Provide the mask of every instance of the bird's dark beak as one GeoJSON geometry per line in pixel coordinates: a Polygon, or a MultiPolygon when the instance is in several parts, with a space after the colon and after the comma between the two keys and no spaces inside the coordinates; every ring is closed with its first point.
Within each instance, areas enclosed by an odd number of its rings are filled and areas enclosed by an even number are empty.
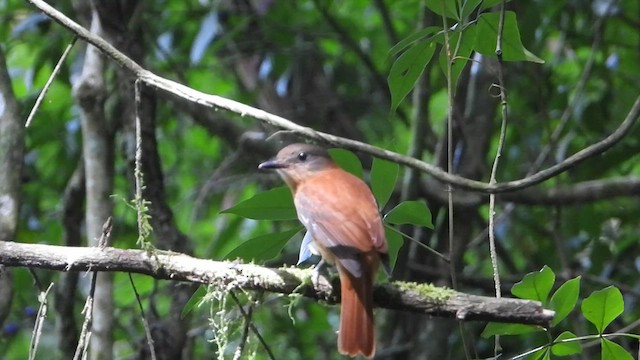
{"type": "Polygon", "coordinates": [[[273,161],[267,161],[260,164],[259,164],[258,168],[261,169],[279,169],[287,167],[286,164],[281,163],[276,160],[271,160],[273,161]]]}

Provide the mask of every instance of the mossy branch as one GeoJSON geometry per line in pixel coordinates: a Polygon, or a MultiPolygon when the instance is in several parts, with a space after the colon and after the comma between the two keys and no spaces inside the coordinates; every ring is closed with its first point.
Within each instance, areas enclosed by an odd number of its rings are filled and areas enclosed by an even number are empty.
{"type": "MultiPolygon", "coordinates": [[[[46,269],[61,271],[88,271],[127,272],[145,274],[160,279],[208,284],[229,290],[234,289],[259,290],[284,294],[297,293],[306,297],[333,304],[339,301],[338,278],[330,279],[320,276],[317,282],[308,282],[311,270],[295,268],[269,268],[253,264],[200,259],[178,253],[155,251],[152,255],[143,250],[127,250],[114,248],[74,247],[8,242],[0,241],[0,265],[46,269]]],[[[539,302],[504,298],[499,299],[463,293],[430,285],[401,282],[377,284],[374,291],[374,301],[377,307],[454,318],[465,321],[474,320],[530,324],[548,326],[555,312],[543,308],[539,302]]]]}

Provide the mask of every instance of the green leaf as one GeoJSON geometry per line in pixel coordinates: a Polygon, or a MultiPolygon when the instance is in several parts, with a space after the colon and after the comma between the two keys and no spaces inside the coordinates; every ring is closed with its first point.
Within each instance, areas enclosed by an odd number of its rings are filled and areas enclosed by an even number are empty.
{"type": "Polygon", "coordinates": [[[534,272],[526,274],[522,280],[514,285],[511,291],[514,296],[523,299],[534,300],[546,303],[547,298],[555,280],[555,275],[549,267],[545,265],[539,272],[534,272]]]}
{"type": "MultiPolygon", "coordinates": [[[[505,18],[502,41],[502,58],[506,61],[529,61],[539,63],[545,63],[543,60],[534,55],[523,46],[520,36],[515,13],[508,10],[505,14],[505,18]]],[[[476,41],[474,49],[481,54],[492,57],[496,57],[496,48],[500,14],[496,12],[484,13],[478,17],[476,28],[476,41]]]]}
{"type": "Polygon", "coordinates": [[[601,338],[601,360],[633,360],[633,356],[627,352],[624,348],[616,343],[609,340],[605,338],[601,338]]]}
{"type": "Polygon", "coordinates": [[[340,148],[333,148],[328,150],[331,156],[336,163],[342,168],[346,171],[360,178],[363,178],[363,174],[362,165],[358,157],[352,152],[348,150],[340,148]]]}
{"type": "Polygon", "coordinates": [[[200,285],[196,291],[192,295],[188,301],[185,305],[181,312],[180,318],[183,319],[193,310],[193,308],[197,306],[205,295],[207,291],[205,285],[200,285]]]}
{"type": "Polygon", "coordinates": [[[460,18],[458,13],[458,9],[457,4],[458,0],[428,0],[424,3],[429,9],[435,13],[440,16],[445,16],[449,18],[459,20],[460,18]]]}
{"type": "Polygon", "coordinates": [[[383,209],[393,192],[399,172],[399,165],[396,163],[384,160],[374,157],[371,169],[371,189],[377,201],[379,208],[383,209]]]}
{"type": "Polygon", "coordinates": [[[291,238],[303,228],[301,226],[294,229],[282,232],[263,235],[247,240],[227,254],[223,259],[230,260],[239,258],[247,262],[252,261],[262,261],[272,259],[278,255],[287,242],[291,238]]]}
{"type": "Polygon", "coordinates": [[[550,360],[550,350],[547,346],[535,352],[528,357],[527,360],[550,360]]]}
{"type": "Polygon", "coordinates": [[[563,340],[574,339],[578,336],[569,331],[563,331],[555,340],[556,343],[552,345],[551,350],[554,355],[561,356],[566,356],[576,354],[581,352],[582,350],[580,343],[578,341],[566,342],[559,342],[563,340]]]}
{"type": "Polygon", "coordinates": [[[395,268],[395,264],[397,259],[398,253],[400,249],[404,243],[402,235],[392,229],[388,226],[385,226],[385,235],[387,240],[388,246],[388,252],[390,263],[391,269],[395,268]]]}
{"type": "Polygon", "coordinates": [[[400,103],[407,95],[411,91],[433,55],[435,50],[435,43],[432,41],[424,41],[416,44],[403,53],[394,63],[391,68],[388,78],[388,82],[391,95],[391,112],[395,111],[400,103]]]}
{"type": "MultiPolygon", "coordinates": [[[[410,35],[399,42],[390,49],[387,55],[387,59],[391,59],[393,58],[416,42],[433,34],[437,32],[442,30],[442,28],[433,26],[434,27],[428,27],[410,35]]],[[[428,38],[426,41],[430,41],[428,38]]]]}
{"type": "Polygon", "coordinates": [[[232,207],[224,210],[220,213],[229,213],[238,215],[247,218],[259,220],[291,220],[297,218],[295,209],[293,203],[291,192],[287,187],[279,187],[263,192],[259,193],[248,199],[239,203],[232,207]]]}
{"type": "Polygon", "coordinates": [[[560,286],[552,296],[550,302],[551,308],[556,312],[551,326],[554,326],[561,322],[573,309],[577,302],[580,290],[580,276],[578,276],[565,282],[564,284],[560,286]]]}
{"type": "Polygon", "coordinates": [[[397,225],[408,224],[427,227],[428,228],[433,228],[432,219],[430,211],[424,202],[420,201],[404,201],[391,210],[384,216],[384,220],[388,223],[397,225]]]}
{"type": "Polygon", "coordinates": [[[614,286],[610,286],[601,290],[595,291],[582,302],[581,309],[585,318],[595,326],[600,334],[602,334],[605,328],[623,312],[624,308],[624,302],[621,292],[614,286]]]}
{"type": "Polygon", "coordinates": [[[519,324],[503,323],[489,322],[481,333],[481,337],[488,338],[497,335],[517,335],[526,334],[534,332],[538,332],[544,330],[542,327],[534,325],[519,324]]]}

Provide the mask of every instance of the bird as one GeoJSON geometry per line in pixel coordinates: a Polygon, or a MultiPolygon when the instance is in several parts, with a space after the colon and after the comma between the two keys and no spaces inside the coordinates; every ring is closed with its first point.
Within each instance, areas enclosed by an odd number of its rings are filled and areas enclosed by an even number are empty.
{"type": "MultiPolygon", "coordinates": [[[[341,286],[341,304],[340,323],[338,335],[338,351],[342,354],[354,357],[360,354],[367,358],[373,358],[376,348],[373,312],[373,284],[380,262],[389,273],[388,247],[382,221],[375,198],[370,189],[362,179],[342,169],[334,162],[325,148],[310,144],[296,143],[287,146],[280,150],[274,159],[260,164],[257,168],[275,170],[291,189],[298,218],[307,230],[303,244],[303,248],[309,244],[312,252],[320,253],[323,261],[335,266],[339,274],[341,286]]],[[[301,249],[300,253],[310,253],[305,249],[301,249]]]]}

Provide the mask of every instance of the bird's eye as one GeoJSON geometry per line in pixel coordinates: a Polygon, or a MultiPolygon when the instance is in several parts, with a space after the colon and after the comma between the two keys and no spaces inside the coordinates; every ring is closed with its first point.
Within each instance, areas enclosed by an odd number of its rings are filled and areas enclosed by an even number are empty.
{"type": "Polygon", "coordinates": [[[307,153],[303,152],[302,152],[298,154],[297,157],[300,161],[305,161],[307,158],[308,157],[307,153]]]}

